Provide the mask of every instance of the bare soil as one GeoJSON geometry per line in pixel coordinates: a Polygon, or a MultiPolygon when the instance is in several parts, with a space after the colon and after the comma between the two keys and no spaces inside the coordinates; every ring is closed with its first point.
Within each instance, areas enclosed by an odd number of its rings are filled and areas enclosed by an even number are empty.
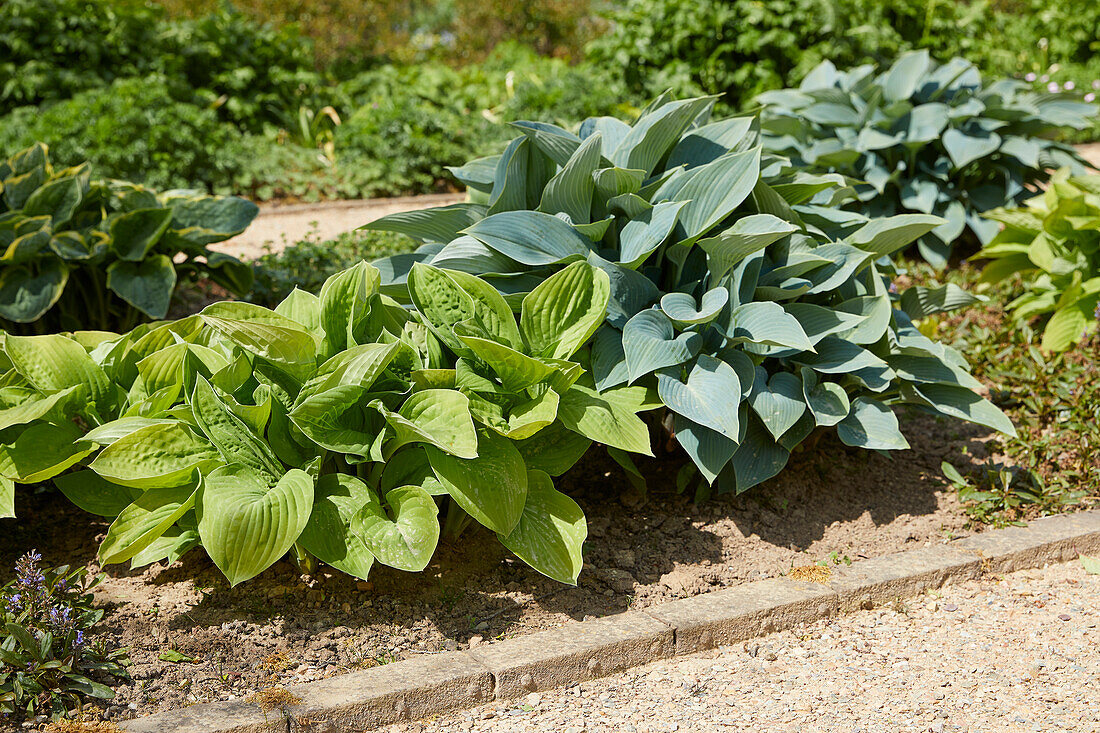
{"type": "MultiPolygon", "coordinates": [[[[740,496],[718,496],[699,505],[674,490],[681,459],[672,453],[642,465],[651,489],[644,497],[633,489],[607,455],[598,450],[559,481],[559,487],[576,498],[589,517],[585,568],[575,589],[545,578],[510,555],[486,530],[471,529],[455,544],[443,544],[426,572],[412,575],[377,565],[368,584],[325,569],[307,577],[285,559],[257,578],[232,590],[202,550],[194,550],[172,566],[156,565],[135,571],[109,565],[100,598],[107,607],[106,632],[131,649],[133,683],[122,686],[100,716],[117,720],[201,702],[245,697],[266,688],[310,680],[420,655],[456,649],[784,574],[793,567],[878,556],[969,534],[967,517],[951,488],[943,486],[939,466],[945,458],[960,466],[987,457],[987,430],[915,413],[902,420],[913,450],[887,455],[847,448],[828,435],[812,451],[796,454],[781,476],[740,496]],[[193,661],[165,661],[161,657],[174,650],[193,661]]],[[[18,495],[19,521],[0,538],[0,568],[10,568],[18,555],[35,546],[49,563],[86,563],[97,569],[95,550],[108,525],[74,508],[56,491],[18,495]]]]}

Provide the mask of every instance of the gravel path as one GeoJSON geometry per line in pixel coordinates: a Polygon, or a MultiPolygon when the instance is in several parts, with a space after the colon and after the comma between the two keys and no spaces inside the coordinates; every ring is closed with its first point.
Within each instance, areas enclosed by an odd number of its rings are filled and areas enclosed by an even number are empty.
{"type": "Polygon", "coordinates": [[[590,733],[596,731],[787,731],[808,732],[949,731],[1100,731],[1100,653],[1098,647],[1100,576],[1087,575],[1078,562],[954,585],[890,607],[865,611],[762,638],[742,645],[657,663],[611,677],[502,704],[488,705],[433,721],[401,724],[384,729],[389,733],[441,731],[590,733]]]}

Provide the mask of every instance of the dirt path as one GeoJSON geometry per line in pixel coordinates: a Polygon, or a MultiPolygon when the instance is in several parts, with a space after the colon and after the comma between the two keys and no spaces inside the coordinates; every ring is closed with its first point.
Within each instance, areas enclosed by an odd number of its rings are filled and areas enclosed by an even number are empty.
{"type": "Polygon", "coordinates": [[[248,259],[255,258],[264,253],[264,245],[270,243],[276,250],[301,239],[314,230],[322,240],[331,239],[342,233],[353,230],[371,221],[393,213],[428,208],[464,201],[465,194],[435,194],[422,196],[329,202],[316,204],[300,204],[277,206],[262,206],[260,214],[246,232],[224,243],[214,245],[210,248],[248,259]]]}
{"type": "Polygon", "coordinates": [[[1100,657],[1096,652],[1100,576],[1086,574],[1078,561],[948,587],[888,608],[865,611],[772,635],[740,645],[661,662],[604,679],[458,713],[437,721],[400,724],[384,729],[388,733],[471,731],[482,733],[537,731],[570,733],[676,731],[767,731],[799,733],[846,731],[949,732],[1100,731],[1100,708],[1095,705],[1095,692],[1100,684],[1100,657]]]}

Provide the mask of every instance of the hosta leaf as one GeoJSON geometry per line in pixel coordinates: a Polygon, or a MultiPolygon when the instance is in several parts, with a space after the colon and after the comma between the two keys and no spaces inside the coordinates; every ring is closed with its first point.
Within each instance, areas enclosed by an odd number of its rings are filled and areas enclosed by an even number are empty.
{"type": "Polygon", "coordinates": [[[26,427],[11,444],[0,444],[0,476],[23,483],[34,483],[47,480],[66,470],[94,451],[97,446],[75,442],[82,432],[72,422],[57,424],[39,422],[26,427]]]}
{"type": "Polygon", "coordinates": [[[803,380],[803,397],[813,416],[817,425],[827,427],[837,424],[849,414],[851,407],[849,397],[842,386],[834,382],[823,381],[818,382],[813,371],[808,368],[803,368],[801,372],[803,380]]]}
{"type": "Polygon", "coordinates": [[[501,543],[529,565],[541,573],[559,582],[575,585],[583,563],[582,547],[587,535],[587,526],[583,512],[573,499],[555,489],[551,477],[542,471],[532,470],[528,472],[528,488],[527,499],[519,522],[508,536],[498,535],[501,543]]]}
{"type": "Polygon", "coordinates": [[[801,418],[806,409],[806,404],[803,398],[803,385],[800,378],[788,372],[777,372],[765,381],[766,373],[758,366],[758,372],[749,401],[753,409],[773,437],[778,440],[801,418]]]}
{"type": "Polygon", "coordinates": [[[131,558],[131,570],[156,562],[165,561],[170,565],[175,562],[188,551],[201,544],[201,539],[196,528],[185,528],[176,525],[169,528],[159,537],[138,553],[131,558]]]}
{"type": "Polygon", "coordinates": [[[888,101],[894,101],[907,100],[917,91],[920,81],[929,70],[932,64],[928,51],[923,49],[918,51],[911,51],[900,56],[886,73],[883,82],[883,90],[885,97],[888,101]]]}
{"type": "Polygon", "coordinates": [[[366,504],[357,512],[352,522],[352,531],[381,563],[406,571],[417,572],[425,568],[433,555],[438,543],[439,533],[438,510],[434,498],[419,486],[404,486],[390,490],[385,497],[392,516],[376,500],[366,504]]]}
{"type": "Polygon", "coordinates": [[[1088,309],[1077,303],[1071,303],[1055,311],[1045,326],[1040,346],[1045,350],[1054,351],[1065,351],[1083,338],[1089,319],[1088,309]]]}
{"type": "Polygon", "coordinates": [[[0,317],[19,323],[30,323],[35,321],[52,308],[60,298],[68,281],[69,268],[57,258],[38,263],[34,270],[24,265],[5,266],[0,274],[0,317]]]}
{"type": "MultiPolygon", "coordinates": [[[[365,388],[353,385],[340,385],[313,395],[293,407],[289,414],[290,422],[316,444],[329,450],[361,456],[367,456],[371,446],[385,423],[377,412],[364,404],[365,388]]],[[[276,418],[273,411],[273,423],[276,418]]]]}
{"type": "Polygon", "coordinates": [[[591,248],[589,240],[560,218],[537,211],[507,211],[484,218],[463,232],[510,258],[525,265],[540,266],[555,264],[579,257],[586,257],[591,248]]]}
{"type": "Polygon", "coordinates": [[[974,161],[992,154],[1000,147],[1001,139],[998,134],[974,128],[969,134],[954,128],[950,128],[944,132],[941,138],[942,143],[956,169],[960,169],[974,161]]]}
{"type": "Polygon", "coordinates": [[[138,489],[171,488],[190,482],[196,470],[205,471],[223,463],[222,458],[210,443],[196,435],[194,431],[182,423],[151,425],[128,434],[105,448],[89,465],[99,476],[114,483],[138,489]]]}
{"type": "Polygon", "coordinates": [[[205,476],[196,505],[199,532],[206,551],[233,586],[258,575],[285,555],[298,539],[308,522],[314,502],[314,478],[307,472],[292,468],[272,486],[260,476],[241,464],[230,464],[218,468],[205,476]]]}
{"type": "Polygon", "coordinates": [[[661,310],[675,323],[681,327],[709,322],[715,319],[729,301],[729,291],[723,287],[717,287],[706,292],[697,307],[694,297],[686,293],[668,293],[663,296],[660,302],[661,310]]]}
{"type": "Polygon", "coordinates": [[[283,467],[267,443],[254,433],[242,420],[232,413],[226,403],[219,397],[206,379],[199,376],[189,400],[197,426],[217,449],[227,463],[240,463],[256,473],[271,484],[283,475],[283,467]]]}
{"type": "Polygon", "coordinates": [[[157,255],[144,259],[141,263],[121,261],[111,264],[107,269],[107,287],[128,303],[153,319],[163,319],[167,313],[176,284],[176,272],[171,260],[167,255],[157,255]]]}
{"type": "Polygon", "coordinates": [[[922,286],[911,287],[902,293],[900,300],[901,309],[914,320],[924,318],[937,313],[946,312],[975,303],[981,302],[982,298],[967,292],[953,283],[936,288],[930,288],[922,286]]]}
{"type": "Polygon", "coordinates": [[[646,177],[653,173],[655,167],[668,153],[698,114],[712,102],[711,98],[702,97],[694,99],[679,100],[665,105],[656,110],[642,116],[622,139],[609,157],[614,164],[624,168],[645,170],[646,177]]]}
{"type": "Polygon", "coordinates": [[[732,458],[738,447],[737,442],[728,438],[721,434],[676,413],[674,417],[674,432],[676,440],[683,448],[708,483],[712,483],[732,458]]]}
{"type": "Polygon", "coordinates": [[[910,244],[943,223],[940,217],[923,214],[901,214],[894,216],[872,220],[847,237],[848,242],[862,249],[876,254],[889,256],[910,244]]]}
{"type": "Polygon", "coordinates": [[[29,217],[49,216],[51,226],[57,230],[70,219],[79,206],[83,196],[82,185],[79,176],[70,176],[49,181],[30,194],[23,205],[22,215],[29,217]]]}
{"type": "Polygon", "coordinates": [[[738,442],[739,435],[738,407],[742,390],[738,375],[730,365],[716,358],[703,354],[698,357],[688,375],[686,384],[680,381],[676,375],[663,371],[657,374],[658,393],[664,405],[674,412],[721,434],[731,441],[738,442]]]}
{"type": "Polygon", "coordinates": [[[749,255],[761,250],[785,236],[797,231],[797,226],[770,214],[763,213],[746,216],[737,220],[734,225],[713,237],[699,240],[697,244],[707,252],[712,282],[719,280],[749,255]]]}
{"type": "Polygon", "coordinates": [[[156,488],[145,491],[120,513],[111,525],[98,553],[101,564],[121,563],[131,559],[164,534],[174,523],[195,506],[197,491],[193,484],[174,488],[156,488]]]}
{"type": "Polygon", "coordinates": [[[562,395],[559,407],[559,418],[567,428],[598,442],[630,452],[651,455],[648,429],[645,422],[636,414],[645,408],[646,390],[640,387],[618,387],[601,393],[577,383],[562,395]]]}
{"type": "Polygon", "coordinates": [[[318,343],[316,337],[296,322],[261,307],[239,302],[223,302],[208,306],[200,315],[203,322],[247,351],[268,361],[298,380],[302,380],[312,372],[316,364],[318,343]]]}
{"type": "Polygon", "coordinates": [[[943,384],[913,384],[913,391],[927,404],[943,414],[986,426],[1015,438],[1017,432],[1011,421],[1001,410],[966,387],[943,384]]]}
{"type": "Polygon", "coordinates": [[[547,184],[543,192],[539,210],[549,214],[566,213],[574,223],[588,223],[591,218],[592,199],[595,187],[593,175],[601,159],[601,138],[598,134],[590,137],[577,147],[563,167],[547,184]]]}
{"type": "Polygon", "coordinates": [[[477,457],[473,459],[459,459],[429,445],[426,449],[429,460],[437,477],[452,498],[473,518],[498,534],[509,534],[520,519],[527,492],[527,477],[523,457],[511,440],[484,429],[478,431],[477,457]]]}
{"type": "Polygon", "coordinates": [[[896,416],[890,408],[878,401],[864,397],[857,397],[851,404],[850,414],[837,424],[837,434],[841,441],[847,445],[869,449],[888,450],[898,450],[910,448],[907,441],[900,431],[896,416]]]}
{"type": "Polygon", "coordinates": [[[20,336],[8,335],[4,343],[4,350],[16,370],[41,393],[50,394],[76,386],[81,387],[84,397],[104,411],[115,402],[115,395],[110,379],[104,371],[77,342],[64,336],[55,334],[38,336],[20,336]]]}
{"type": "Polygon", "coordinates": [[[507,346],[518,348],[522,343],[514,317],[503,297],[484,281],[464,273],[443,270],[418,262],[409,273],[409,290],[412,300],[435,335],[446,345],[461,355],[469,352],[452,330],[456,324],[469,321],[488,334],[494,335],[507,346]]]}
{"type": "Polygon", "coordinates": [[[141,491],[112,483],[100,477],[93,471],[86,469],[61,475],[54,477],[54,483],[71,502],[84,511],[100,516],[109,517],[116,517],[141,495],[141,491]]]}
{"type": "Polygon", "coordinates": [[[421,242],[437,242],[445,244],[456,238],[461,231],[483,218],[487,212],[483,205],[465,203],[414,211],[400,212],[382,217],[360,227],[365,230],[388,231],[401,233],[421,242]]]}
{"type": "Polygon", "coordinates": [[[718,490],[723,491],[731,478],[735,492],[741,493],[777,475],[785,466],[790,456],[789,451],[777,443],[755,415],[749,411],[749,424],[744,437],[729,464],[717,480],[718,490]]]}
{"type": "Polygon", "coordinates": [[[545,280],[523,299],[520,318],[520,329],[532,353],[538,356],[561,359],[568,358],[584,345],[605,319],[610,292],[610,280],[607,274],[584,261],[574,263],[545,280]]]}
{"type": "Polygon", "coordinates": [[[698,353],[702,345],[702,337],[693,331],[675,335],[672,321],[661,311],[651,309],[640,312],[627,322],[623,331],[623,344],[628,371],[631,382],[645,375],[666,367],[674,366],[686,362],[698,353]]]}
{"type": "Polygon", "coordinates": [[[730,153],[692,171],[692,177],[677,193],[673,200],[689,202],[680,212],[676,233],[678,241],[695,241],[727,216],[743,202],[753,190],[759,178],[761,149],[757,147],[743,152],[730,153]]]}
{"type": "Polygon", "coordinates": [[[404,403],[397,413],[385,411],[386,418],[395,430],[395,438],[388,448],[391,452],[402,445],[414,442],[421,442],[431,445],[457,457],[471,459],[477,457],[478,441],[470,411],[469,400],[465,395],[455,390],[439,389],[429,389],[412,394],[404,403]]]}
{"type": "Polygon", "coordinates": [[[539,431],[534,436],[516,442],[516,446],[529,469],[543,471],[553,476],[562,475],[575,465],[578,460],[586,453],[591,444],[592,440],[578,433],[568,429],[559,421],[539,431]]]}
{"type": "Polygon", "coordinates": [[[355,344],[355,338],[370,310],[369,298],[380,290],[380,272],[363,261],[354,266],[330,276],[323,284],[319,298],[319,326],[325,335],[321,347],[322,356],[328,357],[355,344]]]}
{"type": "Polygon", "coordinates": [[[830,335],[817,343],[815,354],[802,353],[795,357],[798,362],[811,366],[815,371],[823,373],[850,373],[869,367],[887,367],[886,363],[869,351],[857,345],[830,335]]]}
{"type": "Polygon", "coordinates": [[[546,379],[554,372],[554,368],[548,364],[489,339],[480,338],[462,333],[459,337],[460,341],[481,360],[488,364],[500,379],[505,389],[511,392],[518,392],[546,379]]]}
{"type": "Polygon", "coordinates": [[[644,212],[632,217],[623,227],[620,233],[620,263],[634,270],[667,239],[676,225],[680,211],[688,204],[682,201],[660,203],[644,212]]]}
{"type": "Polygon", "coordinates": [[[366,580],[375,558],[356,531],[359,527],[353,523],[357,514],[368,504],[378,505],[379,501],[374,491],[356,477],[341,473],[323,474],[317,481],[314,493],[314,502],[309,519],[298,540],[308,552],[329,565],[348,574],[366,580]]]}
{"type": "Polygon", "coordinates": [[[146,208],[132,211],[118,215],[110,221],[110,248],[122,260],[139,263],[144,260],[170,225],[173,213],[171,208],[146,208]]]}
{"type": "Polygon", "coordinates": [[[797,319],[785,311],[779,304],[770,302],[754,302],[741,305],[732,310],[727,336],[735,342],[746,342],[791,348],[812,352],[815,347],[797,319]]]}
{"type": "Polygon", "coordinates": [[[0,431],[5,430],[10,427],[30,423],[40,419],[54,421],[63,414],[74,401],[74,398],[80,398],[82,393],[79,385],[74,385],[42,398],[36,399],[28,399],[5,409],[0,409],[0,431]]]}

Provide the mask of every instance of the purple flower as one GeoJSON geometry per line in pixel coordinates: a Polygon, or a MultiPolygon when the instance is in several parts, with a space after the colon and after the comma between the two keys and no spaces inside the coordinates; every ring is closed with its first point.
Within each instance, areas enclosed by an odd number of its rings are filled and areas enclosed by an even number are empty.
{"type": "Polygon", "coordinates": [[[1045,83],[1049,81],[1049,75],[1045,74],[1041,76],[1040,75],[1039,80],[1040,82],[1045,83]]]}
{"type": "Polygon", "coordinates": [[[1096,98],[1095,93],[1090,92],[1085,94],[1083,98],[1084,102],[1093,102],[1096,98]]]}
{"type": "Polygon", "coordinates": [[[77,631],[75,637],[74,644],[81,647],[84,643],[84,635],[83,631],[77,631]]]}
{"type": "Polygon", "coordinates": [[[1037,79],[1037,75],[1035,73],[1031,72],[1025,75],[1025,80],[1029,82],[1033,82],[1037,79]]]}
{"type": "Polygon", "coordinates": [[[1071,80],[1065,82],[1063,86],[1066,91],[1072,91],[1075,87],[1075,82],[1071,80]]]}
{"type": "Polygon", "coordinates": [[[1091,85],[1094,90],[1100,90],[1100,80],[1094,80],[1091,85]]]}
{"type": "Polygon", "coordinates": [[[895,294],[898,292],[898,288],[896,284],[897,283],[890,283],[890,284],[888,289],[891,294],[895,294]]]}
{"type": "Polygon", "coordinates": [[[1060,88],[1057,82],[1050,82],[1047,86],[1048,92],[1054,93],[1058,92],[1060,88]]]}

